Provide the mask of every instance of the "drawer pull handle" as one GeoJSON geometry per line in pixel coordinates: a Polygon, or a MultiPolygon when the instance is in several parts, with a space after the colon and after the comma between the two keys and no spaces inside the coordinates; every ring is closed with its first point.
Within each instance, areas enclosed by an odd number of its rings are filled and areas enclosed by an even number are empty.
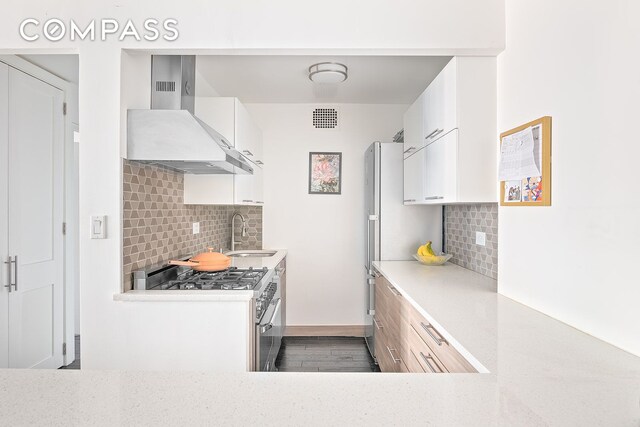
{"type": "Polygon", "coordinates": [[[401,361],[401,359],[399,358],[394,357],[393,352],[398,350],[394,349],[393,349],[388,346],[386,346],[387,349],[393,361],[393,363],[397,363],[401,361]]]}
{"type": "Polygon", "coordinates": [[[394,288],[388,285],[387,286],[387,287],[394,295],[398,297],[401,296],[401,293],[399,292],[394,288]]]}
{"type": "Polygon", "coordinates": [[[430,353],[429,356],[425,356],[424,353],[420,352],[421,357],[428,366],[430,370],[434,373],[444,373],[444,370],[442,370],[430,353]],[[436,368],[437,366],[437,371],[435,367],[434,369],[434,364],[436,368]],[[432,360],[433,364],[431,362],[432,360]]]}
{"type": "Polygon", "coordinates": [[[380,325],[375,318],[374,316],[373,320],[375,325],[378,330],[383,329],[383,326],[380,326],[380,325]]]}
{"type": "Polygon", "coordinates": [[[448,343],[437,331],[431,324],[426,325],[422,322],[420,322],[421,326],[434,341],[440,346],[444,343],[448,344],[448,343]],[[434,335],[434,333],[438,335],[438,336],[434,335]]]}

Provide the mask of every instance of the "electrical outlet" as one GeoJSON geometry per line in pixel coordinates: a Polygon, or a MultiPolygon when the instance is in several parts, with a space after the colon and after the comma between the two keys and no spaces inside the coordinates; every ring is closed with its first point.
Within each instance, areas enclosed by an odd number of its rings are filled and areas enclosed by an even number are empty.
{"type": "Polygon", "coordinates": [[[486,233],[478,231],[476,233],[476,244],[481,246],[485,246],[486,244],[486,233]]]}
{"type": "Polygon", "coordinates": [[[193,234],[199,234],[200,232],[200,226],[199,222],[194,222],[192,225],[193,234]]]}

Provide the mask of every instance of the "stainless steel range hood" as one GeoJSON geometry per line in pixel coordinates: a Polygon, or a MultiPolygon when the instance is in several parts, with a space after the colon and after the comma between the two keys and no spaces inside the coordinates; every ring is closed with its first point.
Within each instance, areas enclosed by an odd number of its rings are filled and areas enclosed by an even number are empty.
{"type": "Polygon", "coordinates": [[[129,109],[127,117],[127,156],[129,160],[161,165],[168,168],[186,173],[197,174],[253,174],[253,166],[220,134],[194,115],[195,56],[153,55],[152,60],[151,110],[129,109]]]}

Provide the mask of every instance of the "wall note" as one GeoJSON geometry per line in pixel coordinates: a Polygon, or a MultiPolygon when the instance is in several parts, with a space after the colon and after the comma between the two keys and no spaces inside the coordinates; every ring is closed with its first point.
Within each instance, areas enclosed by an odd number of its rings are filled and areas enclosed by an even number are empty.
{"type": "Polygon", "coordinates": [[[499,181],[510,181],[521,180],[528,177],[541,176],[540,161],[536,162],[535,144],[531,126],[521,131],[505,136],[502,140],[500,151],[499,176],[499,181]]]}

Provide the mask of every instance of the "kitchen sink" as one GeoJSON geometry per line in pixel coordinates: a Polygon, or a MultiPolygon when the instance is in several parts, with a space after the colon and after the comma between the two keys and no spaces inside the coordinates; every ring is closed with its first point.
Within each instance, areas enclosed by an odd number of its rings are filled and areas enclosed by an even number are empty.
{"type": "Polygon", "coordinates": [[[225,255],[232,257],[270,257],[275,255],[278,251],[266,250],[244,250],[242,251],[234,251],[226,252],[225,255]]]}

